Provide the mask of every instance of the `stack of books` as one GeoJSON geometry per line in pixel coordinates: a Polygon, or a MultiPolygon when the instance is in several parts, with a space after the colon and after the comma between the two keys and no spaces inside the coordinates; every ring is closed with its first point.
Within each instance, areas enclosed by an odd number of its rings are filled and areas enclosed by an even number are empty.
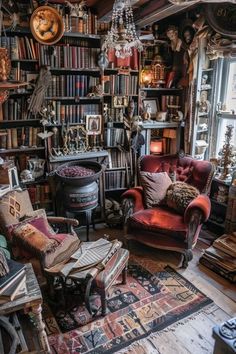
{"type": "Polygon", "coordinates": [[[232,282],[236,282],[236,231],[231,234],[225,234],[221,236],[213,242],[212,246],[206,249],[200,259],[199,262],[232,282]]]}
{"type": "Polygon", "coordinates": [[[9,273],[4,276],[0,277],[0,305],[11,301],[16,300],[26,295],[27,294],[26,279],[26,270],[25,265],[10,259],[6,259],[9,267],[9,273]]]}

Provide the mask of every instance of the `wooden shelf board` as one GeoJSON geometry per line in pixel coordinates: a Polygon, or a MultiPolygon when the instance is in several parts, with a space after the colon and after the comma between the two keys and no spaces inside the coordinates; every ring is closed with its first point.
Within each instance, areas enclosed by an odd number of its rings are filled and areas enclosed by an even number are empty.
{"type": "Polygon", "coordinates": [[[22,148],[12,149],[8,149],[0,150],[0,155],[5,155],[20,154],[29,153],[31,152],[42,151],[46,149],[43,147],[32,147],[30,148],[22,148]]]}
{"type": "Polygon", "coordinates": [[[66,67],[68,68],[60,67],[53,67],[55,68],[51,68],[50,71],[53,72],[57,71],[60,72],[64,72],[69,71],[78,73],[79,72],[83,73],[84,74],[88,74],[88,75],[92,73],[96,73],[100,74],[100,69],[98,68],[74,68],[66,67]]]}
{"type": "Polygon", "coordinates": [[[197,134],[200,133],[208,133],[208,129],[204,130],[199,130],[198,129],[197,134]]]}
{"type": "Polygon", "coordinates": [[[148,91],[152,92],[153,91],[165,92],[169,91],[174,92],[182,92],[182,89],[176,88],[160,88],[162,87],[158,88],[142,88],[141,86],[140,90],[148,91]]]}
{"type": "Polygon", "coordinates": [[[101,96],[85,97],[76,97],[62,96],[58,97],[54,96],[48,96],[44,98],[48,100],[55,100],[60,101],[64,100],[65,101],[67,100],[76,101],[79,105],[80,101],[89,101],[87,102],[94,101],[101,101],[102,97],[101,96]]]}
{"type": "Polygon", "coordinates": [[[78,154],[72,155],[61,156],[53,157],[54,158],[50,157],[49,159],[50,163],[65,162],[75,160],[83,160],[87,158],[95,158],[104,157],[108,156],[108,152],[105,150],[100,150],[102,151],[86,152],[82,152],[78,154]]]}
{"type": "Polygon", "coordinates": [[[23,62],[21,63],[28,62],[36,63],[40,60],[36,59],[12,59],[10,60],[14,63],[15,62],[23,62]]]}
{"type": "Polygon", "coordinates": [[[128,189],[128,187],[124,187],[122,188],[115,188],[105,189],[105,192],[109,192],[120,191],[124,191],[128,189]]]}

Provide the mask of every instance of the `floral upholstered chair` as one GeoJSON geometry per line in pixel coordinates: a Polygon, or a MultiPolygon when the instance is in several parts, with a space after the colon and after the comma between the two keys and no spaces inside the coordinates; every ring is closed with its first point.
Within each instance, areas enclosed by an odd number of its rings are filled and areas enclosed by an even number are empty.
{"type": "Polygon", "coordinates": [[[159,155],[145,155],[140,158],[139,163],[139,178],[141,186],[135,187],[123,193],[122,200],[125,230],[125,236],[126,240],[134,239],[141,243],[160,249],[180,252],[183,256],[183,267],[188,267],[188,262],[193,258],[192,250],[196,243],[203,223],[208,219],[210,213],[211,205],[208,195],[213,175],[213,167],[210,162],[196,160],[191,157],[175,155],[157,156],[159,155]]]}

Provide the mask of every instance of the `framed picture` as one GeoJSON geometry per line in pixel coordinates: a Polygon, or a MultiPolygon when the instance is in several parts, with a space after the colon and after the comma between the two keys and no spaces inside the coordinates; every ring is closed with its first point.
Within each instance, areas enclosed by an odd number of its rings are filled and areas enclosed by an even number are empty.
{"type": "Polygon", "coordinates": [[[144,112],[146,112],[150,114],[151,118],[156,118],[157,114],[160,110],[159,104],[158,100],[154,99],[143,99],[143,108],[144,112]]]}
{"type": "Polygon", "coordinates": [[[102,115],[86,115],[86,125],[87,135],[100,135],[102,130],[102,115]]]}
{"type": "Polygon", "coordinates": [[[114,108],[118,108],[127,107],[128,105],[129,99],[128,101],[128,96],[114,96],[113,101],[114,108]]]}

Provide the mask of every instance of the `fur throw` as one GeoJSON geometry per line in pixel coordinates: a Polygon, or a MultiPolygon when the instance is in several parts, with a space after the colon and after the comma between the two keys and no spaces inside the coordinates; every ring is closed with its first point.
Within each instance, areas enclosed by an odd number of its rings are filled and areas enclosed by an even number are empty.
{"type": "Polygon", "coordinates": [[[166,202],[168,206],[169,207],[175,209],[178,213],[183,214],[185,210],[191,201],[197,197],[200,193],[196,188],[184,182],[178,182],[180,181],[173,183],[168,187],[166,195],[166,202]]]}

